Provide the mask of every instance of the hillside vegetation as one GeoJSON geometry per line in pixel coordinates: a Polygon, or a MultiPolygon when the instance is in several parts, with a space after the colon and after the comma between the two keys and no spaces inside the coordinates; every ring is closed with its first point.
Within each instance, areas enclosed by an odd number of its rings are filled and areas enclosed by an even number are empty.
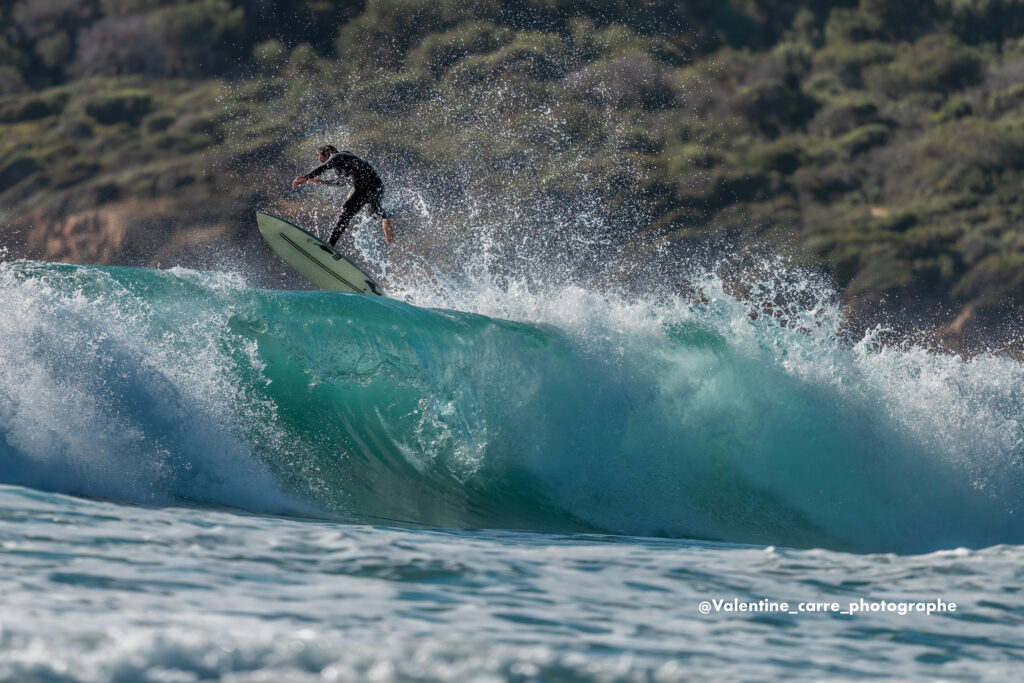
{"type": "Polygon", "coordinates": [[[105,263],[188,263],[204,240],[230,243],[251,238],[250,209],[276,200],[292,175],[309,167],[314,146],[330,138],[378,162],[390,184],[420,188],[453,214],[465,211],[470,196],[511,205],[528,196],[531,209],[570,221],[596,202],[605,214],[603,239],[634,241],[639,259],[646,247],[693,253],[702,246],[780,251],[830,274],[848,302],[850,317],[862,324],[899,318],[909,326],[928,325],[965,347],[1013,335],[1024,292],[1024,0],[713,1],[626,0],[373,0],[345,3],[238,0],[2,0],[0,8],[0,214],[10,254],[105,263]]]}

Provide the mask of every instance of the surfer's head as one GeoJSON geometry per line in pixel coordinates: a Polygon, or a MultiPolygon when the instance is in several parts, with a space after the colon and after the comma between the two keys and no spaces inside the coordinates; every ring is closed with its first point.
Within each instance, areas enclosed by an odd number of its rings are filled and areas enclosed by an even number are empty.
{"type": "Polygon", "coordinates": [[[317,158],[319,163],[325,163],[333,154],[337,154],[338,150],[332,145],[325,145],[318,148],[317,158]]]}

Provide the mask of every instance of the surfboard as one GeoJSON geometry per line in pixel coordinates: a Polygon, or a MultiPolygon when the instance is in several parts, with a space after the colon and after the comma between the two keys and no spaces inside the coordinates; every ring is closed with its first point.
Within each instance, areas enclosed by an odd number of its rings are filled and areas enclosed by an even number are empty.
{"type": "Polygon", "coordinates": [[[276,216],[257,211],[257,223],[261,234],[275,252],[297,273],[321,289],[345,291],[384,296],[383,290],[375,281],[342,255],[311,233],[292,223],[276,216]]]}

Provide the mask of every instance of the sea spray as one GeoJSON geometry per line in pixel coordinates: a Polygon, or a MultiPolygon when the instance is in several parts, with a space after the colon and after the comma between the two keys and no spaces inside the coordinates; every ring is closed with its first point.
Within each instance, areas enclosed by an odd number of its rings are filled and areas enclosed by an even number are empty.
{"type": "Polygon", "coordinates": [[[128,270],[141,276],[120,282],[102,269],[22,262],[0,265],[0,336],[4,341],[0,357],[0,444],[2,481],[57,491],[153,504],[190,501],[268,511],[303,511],[309,508],[287,499],[245,442],[273,407],[252,399],[245,384],[255,378],[243,369],[253,348],[243,343],[227,352],[217,346],[229,312],[216,304],[229,278],[199,276],[185,272],[163,274],[156,271],[128,270]],[[168,279],[175,284],[172,297],[160,297],[168,279]],[[206,303],[204,308],[189,307],[200,291],[206,303]],[[243,431],[238,423],[239,415],[249,416],[243,431]]]}
{"type": "MultiPolygon", "coordinates": [[[[0,409],[4,481],[58,491],[146,502],[184,501],[255,509],[290,509],[351,519],[445,526],[578,530],[868,550],[911,551],[1020,541],[1024,531],[1013,511],[1021,496],[1019,363],[1003,358],[962,359],[838,340],[835,310],[827,301],[789,317],[761,314],[709,276],[700,299],[627,300],[574,287],[553,294],[517,284],[505,289],[463,282],[460,305],[480,312],[425,308],[398,301],[338,293],[258,290],[228,276],[187,271],[76,267],[20,262],[1,266],[6,346],[0,352],[5,391],[0,409]]],[[[432,304],[428,290],[403,294],[432,304]]]]}

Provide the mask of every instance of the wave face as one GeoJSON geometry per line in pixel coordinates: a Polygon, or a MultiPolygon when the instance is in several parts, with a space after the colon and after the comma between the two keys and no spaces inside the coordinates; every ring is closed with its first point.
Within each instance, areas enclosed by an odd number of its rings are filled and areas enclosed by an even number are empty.
{"type": "Polygon", "coordinates": [[[838,342],[838,311],[821,302],[788,324],[759,315],[712,283],[703,301],[626,302],[571,288],[552,294],[491,295],[478,289],[462,303],[478,313],[416,307],[398,300],[330,292],[261,290],[225,274],[17,262],[0,266],[0,482],[142,504],[195,503],[256,511],[465,528],[488,527],[666,536],[870,551],[918,552],[940,548],[1024,542],[1024,525],[1015,511],[1024,494],[1024,367],[1009,358],[983,357],[972,360],[880,346],[869,337],[855,344],[838,342]]]}

